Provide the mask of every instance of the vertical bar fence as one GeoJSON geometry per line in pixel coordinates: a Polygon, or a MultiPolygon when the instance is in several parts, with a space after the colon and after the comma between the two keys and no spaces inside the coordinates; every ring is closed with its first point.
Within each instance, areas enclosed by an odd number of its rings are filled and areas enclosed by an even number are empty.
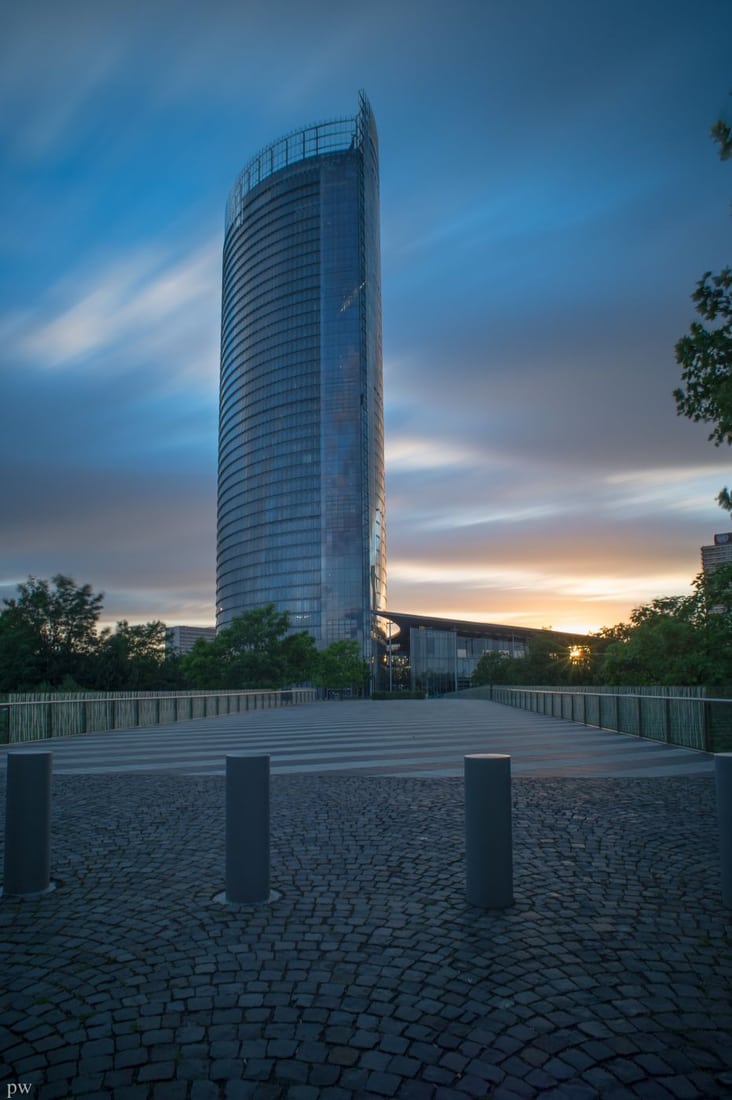
{"type": "Polygon", "coordinates": [[[667,694],[656,694],[633,690],[626,692],[610,690],[506,687],[495,684],[491,690],[491,698],[495,702],[612,731],[625,733],[682,747],[713,753],[732,752],[732,699],[693,695],[681,688],[678,695],[671,688],[667,694]]]}
{"type": "Polygon", "coordinates": [[[29,696],[9,697],[0,703],[0,743],[17,744],[119,729],[155,726],[245,712],[251,710],[309,703],[314,702],[318,693],[312,688],[293,688],[284,690],[211,692],[121,693],[29,696]]]}

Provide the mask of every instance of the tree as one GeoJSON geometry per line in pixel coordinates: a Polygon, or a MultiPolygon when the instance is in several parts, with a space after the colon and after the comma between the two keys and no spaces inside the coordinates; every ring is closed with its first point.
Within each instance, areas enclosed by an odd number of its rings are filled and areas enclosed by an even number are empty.
{"type": "Polygon", "coordinates": [[[516,683],[515,677],[521,673],[516,668],[517,661],[505,653],[491,650],[485,650],[479,659],[471,677],[471,685],[476,687],[497,684],[516,683]]]}
{"type": "Polygon", "coordinates": [[[72,578],[59,574],[50,581],[29,577],[28,581],[19,585],[17,598],[4,601],[4,609],[0,613],[0,691],[36,691],[41,689],[156,690],[181,686],[178,659],[165,654],[166,627],[159,621],[133,625],[125,620],[118,622],[114,633],[97,629],[104,594],[94,592],[89,584],[77,585],[72,578]]]}
{"type": "Polygon", "coordinates": [[[287,612],[278,612],[272,603],[239,615],[209,643],[201,638],[181,660],[181,672],[193,686],[205,690],[264,688],[274,689],[308,679],[314,670],[317,656],[314,640],[307,632],[289,633],[289,616],[287,612]]]}
{"type": "Polygon", "coordinates": [[[104,637],[100,645],[97,663],[96,686],[104,690],[154,690],[175,686],[177,663],[166,655],[166,625],[158,620],[142,624],[131,625],[126,619],[117,623],[115,632],[104,637]]]}
{"type": "MultiPolygon", "coordinates": [[[[728,266],[715,276],[709,271],[704,274],[692,295],[697,312],[706,324],[695,321],[691,323],[689,332],[675,344],[676,361],[682,368],[682,386],[673,391],[678,413],[694,421],[714,425],[708,438],[717,446],[732,443],[732,269],[728,266]]],[[[732,158],[732,134],[729,125],[720,119],[711,129],[712,138],[718,143],[720,159],[725,160],[732,158]]],[[[732,495],[726,486],[716,498],[723,509],[732,512],[732,495]]]]}
{"type": "Polygon", "coordinates": [[[527,642],[527,652],[524,659],[524,684],[547,685],[566,683],[569,666],[569,646],[560,644],[557,638],[548,631],[541,631],[530,636],[527,642]]]}
{"type": "Polygon", "coordinates": [[[103,594],[94,594],[90,585],[77,585],[72,578],[59,574],[50,581],[29,577],[27,582],[18,585],[18,598],[4,601],[5,609],[0,616],[0,681],[5,685],[4,690],[12,690],[19,686],[31,688],[44,683],[55,688],[70,680],[81,686],[93,685],[94,676],[94,660],[99,644],[97,625],[103,602],[103,594]]]}
{"type": "Polygon", "coordinates": [[[711,134],[713,138],[720,146],[719,155],[721,160],[726,160],[732,158],[732,127],[727,123],[720,119],[711,128],[711,134]]]}
{"type": "Polygon", "coordinates": [[[31,691],[35,686],[43,681],[43,664],[37,634],[32,626],[17,607],[8,607],[0,615],[0,692],[17,691],[31,691]]]}
{"type": "Polygon", "coordinates": [[[285,612],[277,612],[273,603],[236,617],[228,628],[220,633],[215,640],[223,649],[227,672],[227,686],[246,688],[279,688],[288,681],[288,672],[282,643],[289,626],[289,615],[285,612]]]}
{"type": "Polygon", "coordinates": [[[540,685],[549,686],[592,682],[596,643],[594,639],[588,638],[587,643],[582,645],[571,645],[566,641],[562,641],[549,631],[539,631],[528,638],[525,656],[512,657],[505,653],[486,651],[479,660],[471,680],[473,686],[487,684],[540,685]]]}
{"type": "Polygon", "coordinates": [[[308,632],[303,631],[292,634],[288,634],[282,641],[282,648],[287,670],[285,683],[300,684],[314,680],[318,667],[319,656],[314,637],[308,632]]]}
{"type": "Polygon", "coordinates": [[[704,655],[699,646],[698,632],[691,621],[660,611],[638,623],[625,642],[617,642],[610,645],[604,655],[602,665],[605,683],[615,685],[695,685],[705,682],[705,666],[704,655]]]}
{"type": "Polygon", "coordinates": [[[325,689],[339,691],[351,688],[361,692],[368,678],[369,672],[368,666],[361,656],[358,642],[354,640],[340,640],[329,645],[318,654],[318,669],[316,675],[316,682],[325,689]]]}
{"type": "Polygon", "coordinates": [[[199,637],[188,652],[182,655],[180,663],[182,676],[187,684],[195,689],[206,690],[216,690],[223,687],[224,671],[224,657],[221,646],[217,646],[217,638],[210,641],[199,637]]]}
{"type": "Polygon", "coordinates": [[[633,610],[627,627],[616,631],[616,636],[606,648],[600,661],[600,676],[604,683],[624,685],[724,685],[732,682],[732,566],[724,565],[709,574],[701,573],[694,579],[692,593],[687,596],[662,597],[633,610]]]}

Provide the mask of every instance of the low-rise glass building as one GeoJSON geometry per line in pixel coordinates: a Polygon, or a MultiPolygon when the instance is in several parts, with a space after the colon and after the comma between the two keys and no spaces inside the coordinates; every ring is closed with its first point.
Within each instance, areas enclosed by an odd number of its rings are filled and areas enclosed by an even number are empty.
{"type": "MultiPolygon", "coordinates": [[[[390,611],[379,619],[383,647],[378,684],[380,691],[405,690],[433,695],[462,690],[471,686],[472,675],[482,655],[486,652],[503,653],[510,657],[526,656],[529,638],[543,632],[536,628],[512,626],[426,616],[390,611]]],[[[569,646],[587,641],[583,635],[549,631],[559,644],[569,646]]]]}

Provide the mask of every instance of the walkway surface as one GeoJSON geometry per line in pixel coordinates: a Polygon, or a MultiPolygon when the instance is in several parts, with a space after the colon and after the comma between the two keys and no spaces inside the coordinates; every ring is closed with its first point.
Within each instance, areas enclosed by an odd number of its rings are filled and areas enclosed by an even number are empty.
{"type": "Polygon", "coordinates": [[[732,947],[729,911],[722,909],[714,789],[708,757],[482,703],[483,735],[472,716],[476,701],[329,704],[242,715],[163,730],[110,734],[54,743],[52,892],[38,899],[0,899],[0,1097],[184,1100],[344,1100],[389,1096],[411,1100],[683,1098],[732,1097],[732,947]],[[507,750],[513,758],[514,906],[488,913],[467,904],[464,892],[462,753],[507,750]],[[272,898],[259,906],[228,906],[215,900],[224,887],[222,751],[272,751],[272,898]]]}
{"type": "Polygon", "coordinates": [[[440,699],[428,701],[380,702],[330,702],[257,711],[153,727],[64,738],[33,745],[53,752],[56,774],[97,774],[162,770],[188,775],[224,775],[226,753],[270,754],[272,770],[278,774],[322,773],[448,777],[462,777],[466,752],[511,753],[513,775],[540,776],[645,776],[713,774],[713,759],[710,755],[474,699],[440,699]]]}

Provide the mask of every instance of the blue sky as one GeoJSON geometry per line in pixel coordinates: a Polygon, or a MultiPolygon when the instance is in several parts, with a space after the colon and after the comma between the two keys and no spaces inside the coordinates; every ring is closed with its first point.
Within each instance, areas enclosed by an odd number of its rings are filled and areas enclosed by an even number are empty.
{"type": "Polygon", "coordinates": [[[64,572],[105,592],[105,619],[213,622],[218,351],[221,251],[225,200],[237,172],[263,145],[306,123],[355,113],[360,87],[370,96],[380,134],[389,601],[393,609],[581,631],[613,624],[654,596],[686,591],[699,566],[699,546],[730,525],[714,498],[730,480],[730,453],[706,442],[707,429],[676,417],[672,393],[679,375],[672,348],[694,317],[690,295],[700,274],[730,263],[732,175],[708,136],[715,118],[732,116],[732,7],[727,0],[615,0],[465,0],[352,4],[211,0],[205,4],[29,0],[6,11],[0,50],[0,462],[0,596],[26,578],[64,572]]]}

